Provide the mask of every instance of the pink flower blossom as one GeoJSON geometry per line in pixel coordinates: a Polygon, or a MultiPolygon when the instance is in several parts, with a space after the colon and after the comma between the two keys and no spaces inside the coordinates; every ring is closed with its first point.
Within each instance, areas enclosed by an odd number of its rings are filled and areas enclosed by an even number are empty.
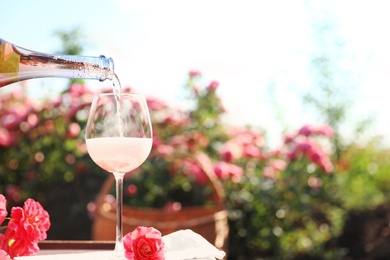
{"type": "Polygon", "coordinates": [[[269,166],[266,166],[263,171],[263,177],[267,179],[274,179],[276,174],[276,170],[273,168],[269,166]]]}
{"type": "Polygon", "coordinates": [[[68,92],[69,95],[73,98],[80,98],[80,96],[88,94],[91,95],[93,95],[93,92],[84,85],[80,84],[72,84],[69,89],[68,92]]]}
{"type": "Polygon", "coordinates": [[[286,135],[285,133],[283,140],[285,144],[289,144],[289,143],[293,142],[294,138],[293,134],[289,133],[287,133],[286,135]]]}
{"type": "Polygon", "coordinates": [[[194,175],[197,182],[203,184],[208,182],[208,179],[204,171],[198,164],[191,160],[185,160],[186,168],[187,169],[186,172],[187,175],[194,175]]]}
{"type": "Polygon", "coordinates": [[[233,182],[237,182],[236,183],[240,181],[244,173],[243,169],[239,166],[234,164],[228,163],[224,161],[218,161],[214,166],[214,172],[219,179],[225,180],[229,178],[231,178],[233,182]]]}
{"type": "Polygon", "coordinates": [[[17,256],[35,255],[39,251],[38,241],[46,239],[47,235],[46,232],[50,226],[50,222],[48,213],[43,208],[40,204],[32,199],[29,199],[25,201],[23,208],[19,207],[13,207],[11,211],[11,218],[5,233],[1,238],[0,247],[4,250],[13,258],[17,256]]]}
{"type": "Polygon", "coordinates": [[[81,132],[81,128],[79,124],[75,122],[71,122],[73,123],[69,124],[68,128],[68,132],[67,134],[69,138],[74,138],[78,137],[78,136],[80,133],[81,132]]]}
{"type": "Polygon", "coordinates": [[[35,239],[39,240],[43,240],[47,238],[46,232],[50,227],[50,221],[48,211],[44,210],[40,203],[30,198],[25,201],[23,208],[18,207],[14,207],[11,212],[11,218],[9,226],[10,229],[10,224],[21,225],[25,228],[25,230],[31,234],[35,239]]]}
{"type": "Polygon", "coordinates": [[[189,76],[192,77],[200,77],[201,76],[201,72],[197,70],[193,70],[189,71],[189,76]]]}
{"type": "Polygon", "coordinates": [[[333,170],[333,165],[328,155],[324,151],[318,143],[311,139],[304,137],[306,138],[296,138],[296,143],[293,143],[291,150],[287,153],[288,159],[292,160],[296,159],[299,155],[303,155],[307,157],[310,161],[316,164],[323,170],[327,173],[331,173],[333,170]]]}
{"type": "Polygon", "coordinates": [[[228,141],[230,142],[226,142],[222,147],[220,151],[220,154],[221,158],[227,162],[231,162],[237,159],[240,159],[243,155],[243,146],[234,141],[228,141]]]}
{"type": "Polygon", "coordinates": [[[214,166],[214,171],[217,177],[220,179],[224,180],[228,179],[229,175],[229,166],[227,162],[223,161],[218,161],[214,166]]]}
{"type": "Polygon", "coordinates": [[[161,110],[167,108],[167,104],[163,101],[156,98],[147,98],[147,102],[148,108],[152,111],[156,111],[161,110]]]}
{"type": "Polygon", "coordinates": [[[15,113],[8,113],[10,114],[3,115],[2,120],[2,126],[3,126],[8,129],[15,128],[19,123],[16,117],[15,113]]]}
{"type": "Polygon", "coordinates": [[[15,134],[10,132],[6,129],[4,128],[0,128],[0,146],[7,147],[11,146],[15,140],[15,134]]]}
{"type": "Polygon", "coordinates": [[[5,199],[4,195],[0,194],[0,225],[2,224],[8,214],[6,207],[6,197],[5,199]]]}
{"type": "Polygon", "coordinates": [[[244,173],[243,169],[239,166],[234,164],[229,164],[229,175],[230,175],[233,182],[236,183],[240,182],[242,177],[244,173]]]}
{"type": "Polygon", "coordinates": [[[154,260],[161,260],[165,259],[164,252],[164,244],[161,236],[161,232],[154,228],[150,227],[138,226],[134,231],[129,233],[124,236],[123,241],[124,246],[125,250],[125,255],[126,259],[131,260],[147,260],[145,259],[154,260]]]}
{"type": "Polygon", "coordinates": [[[334,133],[334,132],[333,128],[328,125],[324,125],[317,127],[316,132],[315,130],[316,134],[325,136],[329,138],[333,137],[334,133]]]}
{"type": "Polygon", "coordinates": [[[255,158],[261,159],[263,158],[263,154],[261,150],[256,146],[251,144],[249,145],[245,145],[243,148],[243,155],[244,157],[255,158]]]}
{"type": "Polygon", "coordinates": [[[174,151],[174,148],[173,147],[168,145],[161,144],[157,146],[155,147],[157,148],[155,148],[158,154],[163,155],[172,155],[174,151]]]}
{"type": "MultiPolygon", "coordinates": [[[[11,258],[7,253],[7,252],[1,249],[0,250],[0,260],[12,260],[11,258]]],[[[1,237],[0,239],[1,241],[1,237]]]]}
{"type": "Polygon", "coordinates": [[[39,250],[38,244],[36,240],[32,240],[30,236],[27,236],[26,232],[21,227],[19,228],[7,229],[5,234],[0,235],[0,246],[3,250],[9,254],[9,256],[13,258],[19,256],[25,256],[36,255],[39,250]]]}
{"type": "Polygon", "coordinates": [[[270,161],[270,166],[277,171],[282,171],[286,169],[287,165],[287,163],[283,160],[279,159],[275,159],[270,161]]]}
{"type": "Polygon", "coordinates": [[[212,91],[215,92],[219,86],[219,82],[215,81],[211,81],[207,88],[208,91],[212,91]]]}
{"type": "Polygon", "coordinates": [[[298,135],[308,136],[313,135],[321,135],[325,136],[329,138],[333,136],[334,133],[333,128],[328,125],[324,124],[324,125],[317,126],[309,125],[305,125],[298,131],[298,135]]]}
{"type": "Polygon", "coordinates": [[[31,114],[29,114],[27,118],[27,123],[28,123],[30,128],[35,127],[37,124],[38,126],[39,120],[39,119],[37,115],[33,113],[31,114]]]}
{"type": "Polygon", "coordinates": [[[305,125],[303,126],[302,126],[298,132],[298,135],[309,136],[314,133],[315,129],[313,126],[309,125],[305,125]]]}

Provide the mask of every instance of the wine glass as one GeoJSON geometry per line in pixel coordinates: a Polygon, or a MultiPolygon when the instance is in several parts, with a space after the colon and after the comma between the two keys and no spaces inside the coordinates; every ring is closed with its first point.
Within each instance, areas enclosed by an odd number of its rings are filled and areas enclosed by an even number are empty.
{"type": "Polygon", "coordinates": [[[150,117],[145,97],[141,95],[135,94],[123,93],[119,95],[112,93],[95,94],[91,107],[86,128],[86,144],[88,152],[93,161],[100,167],[109,172],[114,174],[116,182],[116,240],[114,254],[114,259],[124,259],[123,237],[122,224],[123,190],[123,179],[125,174],[140,166],[147,158],[151,150],[152,144],[152,129],[150,117]]]}

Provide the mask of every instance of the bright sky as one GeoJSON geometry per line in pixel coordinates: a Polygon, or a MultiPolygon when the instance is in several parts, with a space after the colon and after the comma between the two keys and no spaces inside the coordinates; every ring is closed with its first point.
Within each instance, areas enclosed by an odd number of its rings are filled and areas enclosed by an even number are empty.
{"type": "MultiPolygon", "coordinates": [[[[239,124],[247,123],[265,128],[271,143],[279,143],[281,130],[286,127],[294,129],[305,123],[317,122],[309,108],[302,105],[302,96],[315,88],[318,79],[314,78],[310,65],[313,59],[323,54],[331,58],[335,86],[345,89],[346,97],[352,99],[351,119],[352,123],[365,115],[376,115],[377,122],[373,132],[385,135],[390,140],[389,92],[390,74],[390,38],[388,33],[390,1],[384,0],[363,1],[343,0],[312,1],[298,0],[275,0],[271,1],[249,0],[145,0],[141,1],[127,0],[73,0],[61,1],[43,0],[39,1],[19,0],[15,1],[4,1],[1,6],[0,25],[0,37],[25,48],[50,53],[60,49],[59,40],[52,34],[56,29],[66,30],[79,26],[86,36],[85,55],[97,56],[103,54],[114,59],[117,73],[123,85],[130,85],[138,92],[159,97],[179,106],[183,99],[182,86],[189,70],[198,70],[202,72],[205,84],[212,80],[220,81],[219,93],[228,111],[229,121],[239,124]]],[[[57,91],[65,82],[59,79],[41,79],[32,81],[30,92],[48,94],[50,89],[57,91]]],[[[89,86],[103,84],[90,81],[89,86]]]]}

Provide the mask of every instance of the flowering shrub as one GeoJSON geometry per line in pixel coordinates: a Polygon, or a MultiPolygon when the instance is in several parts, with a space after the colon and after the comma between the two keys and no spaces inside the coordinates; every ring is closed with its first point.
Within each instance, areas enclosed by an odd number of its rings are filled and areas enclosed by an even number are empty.
{"type": "Polygon", "coordinates": [[[83,85],[73,84],[59,96],[52,99],[38,101],[28,96],[20,86],[9,86],[9,89],[1,89],[0,106],[0,193],[5,195],[9,207],[19,206],[28,198],[33,198],[40,202],[52,215],[53,226],[48,233],[52,233],[52,239],[89,239],[89,231],[84,229],[89,225],[90,221],[85,204],[94,199],[102,181],[106,176],[90,159],[86,151],[83,132],[86,122],[90,104],[94,93],[83,85]],[[62,207],[58,207],[58,201],[62,202],[62,207]]]}
{"type": "MultiPolygon", "coordinates": [[[[47,231],[50,227],[50,221],[48,212],[44,210],[41,204],[32,199],[29,199],[25,201],[23,208],[19,207],[13,207],[7,225],[1,228],[5,229],[5,233],[0,235],[0,253],[1,259],[10,259],[19,256],[25,256],[34,255],[39,251],[38,242],[47,238],[47,231]]],[[[4,195],[0,194],[0,225],[4,223],[7,215],[6,202],[4,195]]]]}
{"type": "Polygon", "coordinates": [[[164,254],[165,254],[164,247],[160,231],[157,230],[151,227],[138,226],[134,231],[129,233],[124,236],[123,241],[124,246],[125,250],[125,255],[126,259],[131,260],[140,260],[144,259],[157,260],[161,260],[165,259],[164,254]]]}
{"type": "Polygon", "coordinates": [[[339,199],[328,192],[334,188],[334,166],[331,159],[333,129],[327,125],[305,125],[293,133],[286,134],[280,148],[272,150],[267,147],[265,134],[262,130],[251,127],[230,126],[223,123],[224,108],[217,94],[218,83],[214,81],[202,89],[198,84],[200,77],[199,72],[191,72],[186,86],[190,93],[188,110],[174,109],[158,99],[148,98],[149,107],[151,111],[154,134],[153,148],[150,157],[137,171],[129,175],[125,183],[125,204],[137,207],[150,207],[176,211],[189,206],[211,204],[212,189],[204,171],[209,169],[221,181],[226,192],[226,205],[229,210],[230,228],[230,243],[229,250],[233,258],[245,255],[249,257],[268,254],[284,259],[292,255],[308,254],[316,256],[323,254],[323,245],[342,231],[338,221],[343,213],[337,204],[339,199]]]}
{"type": "Polygon", "coordinates": [[[139,169],[131,174],[126,175],[125,185],[126,185],[124,202],[128,205],[145,208],[164,208],[168,210],[180,210],[180,208],[189,206],[206,205],[213,203],[211,198],[212,192],[211,184],[204,172],[205,168],[213,168],[212,159],[218,155],[218,149],[228,138],[224,130],[225,126],[222,122],[222,114],[224,110],[222,103],[216,93],[218,85],[215,81],[210,83],[204,90],[195,85],[200,76],[199,72],[190,72],[190,77],[186,86],[190,93],[188,103],[190,107],[188,111],[177,109],[169,106],[163,101],[153,97],[147,97],[147,102],[151,113],[154,139],[151,153],[147,161],[143,163],[139,169]]]}
{"type": "MultiPolygon", "coordinates": [[[[324,252],[319,248],[341,231],[335,218],[340,214],[338,204],[333,204],[335,199],[330,191],[333,187],[333,165],[329,156],[330,151],[326,151],[325,147],[330,145],[331,129],[327,126],[316,127],[305,125],[295,133],[285,135],[284,141],[280,148],[264,152],[261,156],[254,158],[243,154],[230,162],[243,168],[245,173],[239,183],[224,182],[225,188],[229,190],[227,199],[228,207],[231,211],[231,234],[233,241],[242,241],[238,244],[246,244],[252,251],[254,255],[271,255],[279,259],[286,259],[290,256],[297,256],[301,254],[308,254],[317,257],[324,252]]],[[[248,248],[237,247],[232,250],[243,255],[248,248]]],[[[232,243],[230,247],[236,247],[232,243]]]]}
{"type": "MultiPolygon", "coordinates": [[[[133,207],[156,208],[177,211],[184,207],[213,204],[212,189],[205,173],[206,169],[220,179],[225,191],[225,201],[229,214],[229,258],[234,259],[250,259],[261,257],[275,259],[290,259],[308,256],[315,258],[336,259],[339,254],[335,240],[342,230],[348,210],[377,205],[387,200],[390,187],[390,152],[379,148],[376,142],[364,147],[355,144],[337,147],[332,138],[334,134],[332,128],[326,125],[305,125],[293,132],[286,133],[278,147],[270,149],[267,145],[265,132],[252,126],[230,126],[224,122],[224,107],[218,95],[219,85],[215,80],[202,87],[200,72],[191,71],[186,85],[187,101],[186,109],[178,109],[155,97],[146,97],[151,112],[154,135],[153,149],[147,161],[138,170],[126,175],[124,203],[133,207]]],[[[0,94],[0,193],[4,194],[9,206],[19,206],[26,198],[34,197],[50,212],[52,226],[48,235],[53,239],[89,239],[94,207],[93,202],[107,174],[92,162],[86,151],[83,133],[93,92],[83,85],[73,84],[56,99],[36,102],[18,88],[0,94]],[[58,201],[63,202],[58,208],[58,201]]],[[[6,216],[4,202],[0,202],[0,220],[6,216]]]]}

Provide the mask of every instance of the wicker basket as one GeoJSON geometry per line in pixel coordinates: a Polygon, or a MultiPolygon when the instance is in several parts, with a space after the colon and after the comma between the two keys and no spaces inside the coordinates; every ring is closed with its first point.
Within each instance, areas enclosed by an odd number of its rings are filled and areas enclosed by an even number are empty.
{"type": "MultiPolygon", "coordinates": [[[[229,230],[228,223],[228,214],[224,202],[224,191],[220,182],[210,170],[205,167],[202,167],[213,187],[213,199],[215,202],[215,207],[187,207],[175,212],[158,209],[144,209],[134,208],[127,206],[123,206],[123,234],[133,231],[138,226],[148,226],[156,228],[164,235],[168,234],[175,231],[185,229],[190,229],[202,236],[218,248],[227,252],[227,242],[229,230]]],[[[97,211],[92,228],[92,239],[97,240],[115,240],[115,223],[116,219],[115,210],[104,207],[104,198],[115,184],[115,180],[113,175],[109,175],[102,187],[96,202],[97,206],[97,211]]]]}

